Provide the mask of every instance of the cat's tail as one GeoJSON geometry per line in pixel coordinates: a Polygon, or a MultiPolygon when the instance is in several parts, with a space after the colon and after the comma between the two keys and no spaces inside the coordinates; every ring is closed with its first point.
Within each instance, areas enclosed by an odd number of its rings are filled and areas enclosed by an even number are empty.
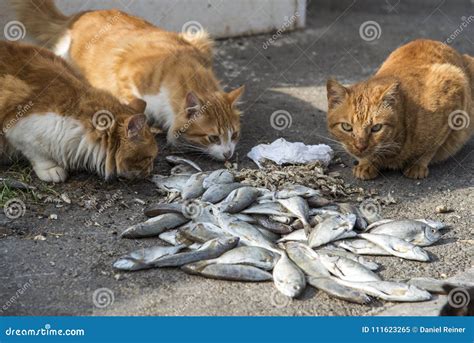
{"type": "Polygon", "coordinates": [[[214,43],[207,32],[203,30],[199,30],[196,32],[186,32],[186,30],[180,34],[182,38],[193,46],[208,60],[212,61],[213,55],[213,51],[214,43]]]}
{"type": "Polygon", "coordinates": [[[16,11],[18,19],[26,28],[26,32],[35,38],[39,42],[47,47],[51,47],[55,45],[58,40],[66,30],[71,17],[69,17],[60,12],[56,6],[53,0],[10,0],[11,5],[16,11]]]}

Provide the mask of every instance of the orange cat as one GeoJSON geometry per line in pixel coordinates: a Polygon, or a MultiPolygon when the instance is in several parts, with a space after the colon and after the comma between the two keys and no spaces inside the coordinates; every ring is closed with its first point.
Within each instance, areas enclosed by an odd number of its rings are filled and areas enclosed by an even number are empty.
{"type": "Polygon", "coordinates": [[[164,31],[141,19],[117,10],[106,10],[83,12],[68,18],[59,12],[51,0],[12,0],[20,19],[27,26],[27,31],[49,47],[57,54],[72,62],[85,76],[93,86],[110,91],[124,103],[128,103],[138,98],[146,102],[146,112],[151,122],[167,130],[169,143],[180,144],[204,152],[220,160],[228,159],[232,156],[240,134],[240,113],[236,107],[236,103],[243,91],[243,86],[229,93],[224,93],[212,71],[212,42],[204,32],[190,35],[164,31]]]}
{"type": "Polygon", "coordinates": [[[32,46],[0,41],[0,123],[2,130],[0,145],[0,153],[2,157],[15,155],[19,153],[30,161],[36,174],[41,180],[49,182],[62,182],[66,180],[68,171],[77,170],[89,170],[109,179],[115,176],[130,178],[144,177],[150,174],[158,150],[155,139],[146,123],[145,114],[137,114],[133,108],[122,104],[107,92],[94,88],[63,60],[47,50],[32,46]]]}
{"type": "Polygon", "coordinates": [[[346,88],[334,80],[327,81],[328,103],[328,127],[332,135],[336,137],[350,154],[356,157],[359,163],[353,170],[355,177],[362,179],[374,179],[383,168],[401,169],[408,178],[425,178],[428,174],[428,164],[442,161],[455,154],[470,138],[474,130],[474,58],[467,55],[461,55],[452,48],[439,42],[428,40],[416,40],[397,49],[388,58],[373,77],[346,88]]]}

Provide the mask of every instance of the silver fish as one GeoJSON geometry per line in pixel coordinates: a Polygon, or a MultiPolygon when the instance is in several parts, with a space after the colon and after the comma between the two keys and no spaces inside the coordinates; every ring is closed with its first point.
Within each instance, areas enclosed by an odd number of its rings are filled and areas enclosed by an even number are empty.
{"type": "Polygon", "coordinates": [[[293,197],[298,196],[306,198],[314,196],[319,196],[321,195],[320,191],[301,185],[297,184],[291,184],[287,185],[281,190],[273,192],[267,192],[258,199],[269,199],[273,200],[278,199],[285,199],[293,197]]]}
{"type": "Polygon", "coordinates": [[[181,194],[181,196],[183,200],[194,199],[201,196],[205,191],[204,187],[203,186],[203,181],[205,177],[209,174],[202,172],[191,175],[183,187],[181,194]]]}
{"type": "Polygon", "coordinates": [[[219,227],[211,223],[196,223],[198,224],[186,226],[180,230],[184,236],[191,240],[195,242],[204,243],[210,240],[221,237],[229,237],[231,236],[219,227]]]}
{"type": "Polygon", "coordinates": [[[192,167],[196,170],[200,172],[203,170],[195,163],[187,159],[183,158],[173,155],[169,155],[165,157],[168,162],[175,165],[184,164],[188,165],[192,167]]]}
{"type": "Polygon", "coordinates": [[[339,256],[334,256],[323,253],[318,251],[316,252],[319,256],[321,262],[327,270],[337,277],[343,280],[358,282],[379,281],[380,277],[376,274],[361,264],[357,262],[347,258],[339,256]]]}
{"type": "Polygon", "coordinates": [[[232,191],[238,188],[245,186],[244,184],[238,183],[226,183],[224,184],[215,184],[211,186],[206,190],[202,196],[202,201],[209,202],[214,204],[222,200],[228,196],[232,191]]]}
{"type": "Polygon", "coordinates": [[[186,175],[191,176],[191,175],[196,173],[198,170],[197,170],[191,166],[186,164],[179,164],[175,166],[170,170],[170,175],[186,175]]]}
{"type": "Polygon", "coordinates": [[[342,248],[356,254],[365,255],[378,255],[387,256],[391,255],[391,254],[379,246],[375,244],[364,239],[349,239],[345,240],[339,240],[332,243],[336,246],[342,248]]]}
{"type": "Polygon", "coordinates": [[[373,271],[377,270],[380,266],[375,262],[366,260],[364,257],[355,254],[350,252],[343,249],[340,249],[336,247],[329,247],[325,246],[325,248],[319,248],[316,252],[321,252],[330,255],[337,256],[341,256],[352,260],[357,262],[361,264],[365,267],[373,271]]]}
{"type": "Polygon", "coordinates": [[[174,246],[180,245],[184,243],[181,240],[181,235],[179,235],[179,230],[177,229],[174,229],[163,232],[157,237],[163,241],[174,246]]]}
{"type": "Polygon", "coordinates": [[[269,219],[280,223],[290,225],[293,220],[294,219],[288,216],[283,215],[271,215],[270,214],[269,219]]]}
{"type": "Polygon", "coordinates": [[[221,211],[231,213],[237,213],[241,211],[249,206],[256,200],[260,193],[259,190],[253,187],[247,187],[243,187],[233,190],[226,198],[221,205],[221,211]]]}
{"type": "Polygon", "coordinates": [[[423,289],[432,293],[442,294],[446,294],[447,292],[444,286],[447,285],[453,288],[465,288],[465,289],[469,288],[474,287],[474,283],[464,283],[454,282],[425,277],[420,277],[416,278],[413,278],[407,281],[408,284],[413,285],[419,288],[423,289]]]}
{"type": "Polygon", "coordinates": [[[287,209],[290,213],[294,214],[297,218],[301,220],[304,226],[309,226],[308,220],[309,218],[309,208],[307,202],[303,198],[298,196],[282,199],[278,199],[278,202],[287,209]]]}
{"type": "Polygon", "coordinates": [[[278,291],[287,296],[293,298],[298,296],[304,291],[306,284],[306,278],[303,272],[287,257],[286,253],[282,253],[273,270],[273,277],[274,283],[278,291]]]}
{"type": "Polygon", "coordinates": [[[307,243],[307,237],[304,229],[300,229],[292,232],[291,233],[284,236],[277,241],[278,243],[285,242],[294,241],[307,243]]]}
{"type": "Polygon", "coordinates": [[[177,253],[185,247],[184,245],[180,245],[176,246],[157,246],[149,248],[144,248],[140,249],[118,259],[114,264],[114,268],[122,270],[132,271],[150,268],[152,267],[153,262],[164,256],[173,255],[177,253]]]}
{"type": "Polygon", "coordinates": [[[234,181],[234,176],[228,170],[224,169],[220,169],[214,171],[207,176],[203,181],[203,185],[205,189],[209,188],[214,185],[217,184],[233,183],[234,181]]]}
{"type": "Polygon", "coordinates": [[[274,243],[279,239],[280,239],[280,235],[274,233],[264,228],[257,225],[255,227],[258,229],[267,240],[274,243]]]}
{"type": "Polygon", "coordinates": [[[272,279],[272,274],[251,265],[229,264],[212,264],[200,267],[195,264],[189,264],[182,267],[181,269],[188,273],[195,274],[210,278],[234,281],[245,281],[254,282],[267,281],[272,279]]]}
{"type": "Polygon", "coordinates": [[[268,270],[272,270],[276,262],[275,254],[269,250],[258,247],[252,246],[240,246],[226,252],[220,256],[213,259],[200,261],[195,263],[199,267],[212,264],[240,264],[253,266],[261,269],[268,270]]]}
{"type": "Polygon", "coordinates": [[[321,196],[312,196],[307,198],[306,199],[307,203],[310,208],[318,208],[329,205],[331,202],[331,201],[321,196]]]}
{"type": "Polygon", "coordinates": [[[266,216],[262,215],[254,215],[253,218],[255,218],[256,222],[257,223],[266,229],[272,232],[279,234],[287,234],[293,231],[292,227],[286,224],[281,223],[273,220],[266,216]]]}
{"type": "MultiPolygon", "coordinates": [[[[337,204],[339,211],[343,214],[352,214],[356,216],[355,228],[362,231],[366,229],[368,225],[368,220],[370,219],[365,217],[363,212],[357,207],[351,204],[347,203],[339,203],[337,204]]],[[[372,220],[377,220],[381,218],[377,217],[376,216],[376,215],[371,212],[370,216],[372,220]]]]}
{"type": "Polygon", "coordinates": [[[198,249],[193,251],[183,252],[172,255],[162,257],[153,262],[153,267],[176,267],[206,259],[210,259],[215,258],[227,251],[234,248],[238,243],[239,239],[235,236],[230,238],[217,238],[207,242],[198,249]]]}
{"type": "Polygon", "coordinates": [[[415,286],[406,284],[405,283],[385,281],[361,282],[355,282],[337,279],[336,277],[332,279],[345,286],[363,291],[368,294],[381,299],[389,301],[407,302],[426,301],[431,299],[431,295],[430,293],[415,286]]]}
{"type": "Polygon", "coordinates": [[[341,215],[341,213],[335,209],[323,207],[324,208],[310,208],[309,212],[309,216],[317,216],[315,215],[322,216],[334,216],[341,215]]]}
{"type": "Polygon", "coordinates": [[[355,214],[342,215],[338,214],[340,215],[323,217],[322,221],[312,230],[308,238],[309,246],[313,248],[321,246],[330,242],[335,241],[341,239],[353,237],[358,234],[353,230],[355,224],[356,218],[355,214]]]}
{"type": "Polygon", "coordinates": [[[297,242],[289,242],[285,244],[285,250],[289,258],[307,275],[315,277],[329,277],[330,275],[326,267],[322,263],[318,254],[308,246],[304,244],[297,242]]]}
{"type": "Polygon", "coordinates": [[[270,216],[280,216],[285,217],[289,215],[289,213],[285,208],[285,207],[278,203],[274,202],[269,202],[267,203],[255,204],[243,210],[242,213],[249,214],[260,214],[270,216]]]}
{"type": "Polygon", "coordinates": [[[257,222],[253,216],[246,214],[240,213],[236,213],[232,215],[239,220],[254,224],[257,223],[257,222]]]}
{"type": "Polygon", "coordinates": [[[121,235],[122,238],[137,238],[144,237],[157,236],[161,233],[167,230],[175,228],[191,220],[180,214],[174,213],[167,213],[148,219],[147,221],[133,225],[126,229],[121,235]]]}
{"type": "Polygon", "coordinates": [[[435,229],[440,230],[446,229],[447,227],[447,225],[442,222],[428,219],[416,219],[416,221],[422,222],[430,226],[435,229]]]}
{"type": "Polygon", "coordinates": [[[144,212],[145,216],[150,217],[155,217],[162,214],[169,213],[177,213],[182,214],[183,212],[182,204],[178,203],[160,203],[151,206],[145,209],[144,212]]]}
{"type": "Polygon", "coordinates": [[[413,260],[427,262],[425,261],[430,261],[430,257],[426,251],[419,247],[402,239],[396,237],[385,235],[379,234],[375,234],[363,233],[359,235],[359,236],[379,246],[391,254],[403,258],[413,260]]]}
{"type": "Polygon", "coordinates": [[[436,229],[422,222],[414,220],[398,220],[380,224],[370,230],[370,233],[377,234],[382,234],[394,236],[419,246],[430,246],[441,238],[441,233],[436,229]]]}
{"type": "Polygon", "coordinates": [[[155,174],[157,175],[153,175],[151,180],[158,188],[168,192],[181,192],[189,177],[188,175],[176,175],[166,176],[155,174]]]}
{"type": "Polygon", "coordinates": [[[338,283],[332,279],[328,277],[317,277],[309,276],[306,281],[312,286],[328,294],[333,297],[347,301],[356,303],[361,304],[368,304],[372,301],[371,297],[364,293],[342,285],[338,283]]]}

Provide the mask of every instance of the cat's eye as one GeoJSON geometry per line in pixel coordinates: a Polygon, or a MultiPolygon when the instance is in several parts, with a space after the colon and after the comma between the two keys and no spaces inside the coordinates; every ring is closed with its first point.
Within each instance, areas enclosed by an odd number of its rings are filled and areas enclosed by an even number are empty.
{"type": "Polygon", "coordinates": [[[372,125],[371,131],[373,132],[377,132],[381,130],[382,128],[382,124],[377,124],[373,126],[372,125]]]}
{"type": "Polygon", "coordinates": [[[220,142],[220,137],[217,135],[212,135],[208,136],[208,139],[210,143],[216,144],[220,142]]]}
{"type": "Polygon", "coordinates": [[[231,137],[231,140],[235,140],[239,138],[239,132],[234,132],[231,137]]]}
{"type": "Polygon", "coordinates": [[[351,132],[353,129],[351,125],[347,123],[342,123],[341,126],[344,131],[351,132]]]}

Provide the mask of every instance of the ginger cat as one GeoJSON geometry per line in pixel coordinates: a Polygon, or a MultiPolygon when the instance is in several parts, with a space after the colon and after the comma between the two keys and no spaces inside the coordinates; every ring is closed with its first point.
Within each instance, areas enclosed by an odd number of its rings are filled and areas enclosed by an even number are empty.
{"type": "Polygon", "coordinates": [[[30,161],[36,174],[41,180],[49,182],[62,182],[66,180],[68,171],[77,170],[86,170],[94,172],[108,180],[116,176],[132,179],[149,175],[158,150],[154,137],[146,123],[145,114],[137,114],[133,108],[121,103],[106,91],[95,89],[62,59],[47,50],[37,47],[15,43],[0,41],[0,122],[2,129],[0,144],[0,154],[5,158],[19,153],[30,161]]]}
{"type": "Polygon", "coordinates": [[[469,140],[474,130],[474,57],[462,55],[443,43],[429,40],[416,40],[396,49],[382,65],[373,77],[346,88],[333,79],[327,81],[328,111],[327,117],[329,130],[351,155],[357,157],[358,163],[352,171],[357,178],[366,180],[375,178],[382,168],[401,169],[406,177],[417,179],[427,177],[429,164],[442,161],[453,155],[469,140]]]}
{"type": "Polygon", "coordinates": [[[204,32],[191,35],[164,31],[141,19],[117,10],[100,10],[81,13],[68,17],[59,12],[52,0],[12,0],[12,4],[16,8],[19,18],[27,27],[27,31],[60,56],[64,57],[80,70],[93,86],[109,91],[124,104],[140,98],[146,102],[146,113],[151,123],[167,131],[168,142],[204,152],[219,160],[226,160],[231,158],[240,135],[240,112],[235,106],[243,91],[243,86],[228,93],[223,91],[212,70],[212,42],[204,32]]]}

